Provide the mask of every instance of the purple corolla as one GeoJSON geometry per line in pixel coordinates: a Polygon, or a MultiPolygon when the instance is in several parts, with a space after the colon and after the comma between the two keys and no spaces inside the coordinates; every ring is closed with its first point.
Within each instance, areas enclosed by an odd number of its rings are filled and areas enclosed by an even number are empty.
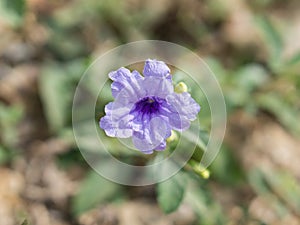
{"type": "Polygon", "coordinates": [[[151,154],[155,150],[164,150],[166,147],[166,140],[171,134],[172,129],[180,131],[188,129],[191,121],[195,120],[200,109],[199,105],[191,96],[188,92],[175,93],[172,81],[172,76],[168,67],[165,63],[161,61],[148,59],[145,63],[143,73],[144,77],[137,71],[130,72],[129,70],[123,67],[110,73],[109,76],[112,81],[111,88],[114,101],[109,103],[105,107],[105,116],[100,119],[100,126],[108,136],[112,137],[127,138],[132,137],[132,141],[135,147],[145,154],[151,154]]]}

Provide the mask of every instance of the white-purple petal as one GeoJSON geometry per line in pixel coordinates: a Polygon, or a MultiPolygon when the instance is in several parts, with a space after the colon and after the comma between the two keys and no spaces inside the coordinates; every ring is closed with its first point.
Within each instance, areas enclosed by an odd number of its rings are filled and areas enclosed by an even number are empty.
{"type": "Polygon", "coordinates": [[[181,115],[177,109],[173,106],[166,102],[167,103],[165,103],[161,105],[160,114],[163,115],[168,118],[168,121],[172,129],[180,130],[184,130],[188,129],[190,125],[190,121],[185,115],[181,115]]]}
{"type": "Polygon", "coordinates": [[[168,104],[163,104],[161,109],[161,113],[169,118],[169,119],[170,126],[175,129],[180,130],[184,130],[188,129],[190,125],[190,121],[191,121],[195,120],[200,110],[200,107],[198,103],[191,97],[189,93],[185,92],[180,94],[176,93],[171,94],[166,97],[167,103],[168,104]]]}
{"type": "Polygon", "coordinates": [[[168,66],[162,61],[147,59],[149,60],[146,60],[144,68],[143,73],[145,77],[151,76],[158,77],[166,77],[170,76],[170,70],[168,66]]]}
{"type": "Polygon", "coordinates": [[[199,105],[191,96],[188,92],[184,92],[179,94],[177,93],[173,93],[169,95],[168,95],[166,99],[169,104],[176,108],[176,111],[182,116],[188,117],[186,118],[190,120],[195,120],[200,110],[200,106],[199,105]]]}
{"type": "Polygon", "coordinates": [[[137,100],[137,98],[142,97],[142,96],[144,92],[141,88],[141,82],[142,82],[144,78],[137,72],[139,71],[133,71],[132,73],[127,69],[123,67],[119,69],[110,73],[109,74],[110,79],[114,82],[111,84],[112,94],[115,99],[125,104],[129,102],[133,102],[137,100]]]}
{"type": "Polygon", "coordinates": [[[105,106],[105,108],[106,116],[102,117],[100,121],[100,127],[104,130],[107,135],[111,137],[115,137],[126,138],[131,137],[133,132],[131,126],[131,122],[133,118],[133,116],[129,114],[130,110],[132,106],[125,107],[118,104],[114,102],[111,102],[105,106]]]}
{"type": "Polygon", "coordinates": [[[145,92],[144,94],[147,96],[153,96],[157,97],[164,98],[170,94],[174,92],[174,88],[172,84],[168,79],[161,77],[146,77],[141,83],[141,87],[145,92]]]}
{"type": "Polygon", "coordinates": [[[166,149],[166,141],[164,140],[160,145],[155,148],[156,151],[161,151],[166,149]]]}
{"type": "Polygon", "coordinates": [[[152,153],[154,149],[158,148],[158,149],[162,146],[166,139],[166,138],[170,136],[171,132],[170,126],[168,124],[163,118],[157,117],[153,117],[148,123],[144,124],[143,129],[139,131],[134,131],[132,139],[135,146],[135,147],[143,152],[148,153],[152,153]]]}

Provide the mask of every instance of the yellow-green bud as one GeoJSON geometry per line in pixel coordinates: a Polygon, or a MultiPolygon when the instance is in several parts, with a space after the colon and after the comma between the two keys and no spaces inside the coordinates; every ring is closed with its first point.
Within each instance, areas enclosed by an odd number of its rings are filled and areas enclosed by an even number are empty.
{"type": "Polygon", "coordinates": [[[210,176],[210,171],[206,169],[201,172],[200,171],[200,175],[205,179],[208,179],[210,176]]]}
{"type": "Polygon", "coordinates": [[[174,90],[176,93],[181,93],[189,91],[188,90],[188,89],[187,85],[183,82],[179,82],[175,87],[174,90]]]}
{"type": "Polygon", "coordinates": [[[202,177],[202,178],[207,179],[210,177],[210,172],[209,170],[204,168],[204,167],[194,160],[192,160],[188,163],[192,166],[192,168],[194,171],[196,173],[202,177]]]}
{"type": "Polygon", "coordinates": [[[178,139],[178,137],[177,133],[172,130],[171,131],[171,135],[165,140],[169,143],[172,142],[178,139]]]}

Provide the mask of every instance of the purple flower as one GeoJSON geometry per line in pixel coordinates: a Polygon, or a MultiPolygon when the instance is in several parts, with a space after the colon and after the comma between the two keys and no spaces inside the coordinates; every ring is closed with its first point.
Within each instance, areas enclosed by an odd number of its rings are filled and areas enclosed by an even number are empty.
{"type": "Polygon", "coordinates": [[[200,106],[195,101],[188,92],[179,93],[175,93],[172,83],[172,76],[168,67],[164,62],[155,60],[148,59],[145,63],[143,72],[144,76],[142,76],[136,71],[131,72],[127,69],[122,67],[116,71],[109,73],[109,77],[113,82],[111,86],[113,97],[116,99],[105,106],[105,116],[100,119],[100,126],[108,136],[112,137],[127,138],[131,137],[135,147],[144,153],[148,154],[153,153],[153,150],[164,150],[166,146],[166,140],[171,134],[172,129],[181,131],[189,128],[191,121],[195,120],[197,115],[200,110],[200,106]]]}

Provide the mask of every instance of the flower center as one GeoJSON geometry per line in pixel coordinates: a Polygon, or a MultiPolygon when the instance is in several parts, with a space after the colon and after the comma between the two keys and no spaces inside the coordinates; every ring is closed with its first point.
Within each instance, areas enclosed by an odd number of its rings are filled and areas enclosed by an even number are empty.
{"type": "Polygon", "coordinates": [[[161,104],[162,99],[152,96],[150,97],[146,97],[142,99],[136,103],[135,102],[135,106],[132,111],[133,112],[137,112],[143,114],[152,114],[158,112],[160,107],[160,102],[161,104]]]}

